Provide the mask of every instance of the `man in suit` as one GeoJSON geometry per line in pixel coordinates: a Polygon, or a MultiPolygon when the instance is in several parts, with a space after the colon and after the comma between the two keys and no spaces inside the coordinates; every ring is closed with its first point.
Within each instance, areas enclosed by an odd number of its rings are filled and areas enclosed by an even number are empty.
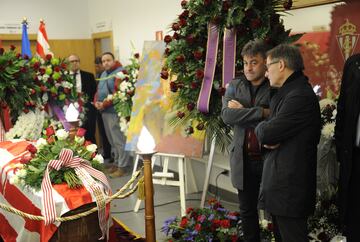
{"type": "Polygon", "coordinates": [[[92,103],[96,90],[97,85],[93,74],[85,71],[80,70],[80,59],[76,54],[72,54],[67,58],[70,63],[70,73],[76,81],[76,87],[77,91],[86,95],[87,100],[84,104],[85,110],[86,108],[85,118],[83,123],[82,128],[86,129],[87,131],[85,135],[85,139],[90,141],[95,144],[96,142],[95,136],[97,111],[92,103]]]}
{"type": "Polygon", "coordinates": [[[271,96],[270,103],[271,114],[268,120],[261,122],[255,129],[256,136],[262,145],[269,150],[264,162],[261,186],[261,203],[264,209],[271,214],[274,224],[277,229],[283,242],[308,242],[307,217],[312,214],[315,208],[316,182],[317,147],[320,138],[321,120],[318,100],[307,78],[303,73],[304,66],[301,54],[297,47],[288,45],[279,45],[268,52],[266,63],[267,69],[266,73],[272,88],[276,88],[277,92],[271,96]]]}
{"type": "Polygon", "coordinates": [[[345,234],[348,242],[360,241],[360,235],[358,229],[360,225],[359,219],[360,215],[360,194],[359,190],[360,178],[360,100],[360,54],[356,54],[348,58],[344,67],[341,85],[340,95],[338,100],[335,133],[335,137],[338,161],[340,162],[340,175],[339,186],[340,210],[341,220],[345,227],[345,234]]]}
{"type": "Polygon", "coordinates": [[[255,126],[269,115],[269,80],[265,78],[266,66],[265,66],[267,46],[261,41],[257,40],[248,42],[243,48],[242,51],[244,74],[240,78],[232,80],[228,86],[223,100],[222,111],[221,115],[224,122],[229,125],[233,126],[234,136],[230,150],[230,158],[231,178],[233,186],[238,189],[238,193],[240,213],[244,232],[244,238],[246,242],[260,242],[260,233],[258,211],[258,199],[263,163],[260,147],[254,132],[255,126]]]}

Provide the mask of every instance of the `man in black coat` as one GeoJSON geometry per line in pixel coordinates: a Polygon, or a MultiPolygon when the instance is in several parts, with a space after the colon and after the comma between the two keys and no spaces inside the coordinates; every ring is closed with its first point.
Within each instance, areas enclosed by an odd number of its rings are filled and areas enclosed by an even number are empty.
{"type": "Polygon", "coordinates": [[[228,86],[223,101],[221,117],[225,123],[232,126],[234,131],[234,135],[230,150],[231,181],[234,187],[238,189],[239,206],[243,229],[245,242],[260,242],[260,233],[258,211],[258,198],[260,186],[263,164],[263,160],[260,147],[256,138],[254,131],[255,126],[261,121],[269,116],[269,80],[265,78],[266,66],[266,52],[268,49],[264,42],[259,40],[254,41],[249,41],[243,48],[241,54],[243,58],[244,75],[237,79],[232,80],[228,86]]]}
{"type": "Polygon", "coordinates": [[[359,231],[360,224],[359,220],[360,214],[360,142],[360,121],[359,117],[360,109],[360,54],[356,54],[347,59],[344,67],[341,85],[340,95],[338,100],[336,121],[335,134],[338,161],[340,162],[340,179],[339,184],[340,210],[341,220],[345,226],[345,233],[348,242],[360,241],[360,235],[359,231]]]}
{"type": "Polygon", "coordinates": [[[307,221],[308,216],[312,214],[315,208],[316,180],[317,145],[320,138],[320,110],[318,100],[307,78],[302,72],[304,68],[302,56],[296,46],[284,45],[279,45],[267,53],[267,76],[270,81],[270,85],[277,91],[271,96],[270,105],[271,114],[269,120],[260,123],[255,130],[258,139],[269,151],[265,157],[261,187],[261,204],[265,210],[271,214],[279,236],[283,242],[302,242],[308,241],[307,221]]]}
{"type": "Polygon", "coordinates": [[[95,134],[96,130],[96,123],[97,111],[92,103],[96,92],[97,85],[93,74],[85,71],[80,70],[80,59],[76,54],[72,54],[67,58],[70,63],[70,73],[74,78],[76,80],[76,84],[77,92],[83,93],[87,96],[87,100],[84,104],[85,110],[86,108],[85,118],[83,123],[82,128],[86,129],[87,131],[85,135],[85,139],[90,141],[95,144],[96,144],[95,134]]]}

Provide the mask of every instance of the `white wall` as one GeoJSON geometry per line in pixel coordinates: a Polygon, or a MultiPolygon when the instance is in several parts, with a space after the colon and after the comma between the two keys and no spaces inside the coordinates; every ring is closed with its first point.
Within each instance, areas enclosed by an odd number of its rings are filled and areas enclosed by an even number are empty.
{"type": "Polygon", "coordinates": [[[0,7],[1,11],[0,18],[0,23],[18,23],[20,24],[24,16],[27,17],[29,24],[29,28],[28,33],[36,34],[38,30],[40,17],[44,19],[46,24],[46,29],[49,39],[83,39],[91,37],[89,19],[88,5],[87,0],[63,0],[59,1],[39,0],[0,0],[0,7]]]}
{"type": "Polygon", "coordinates": [[[181,11],[180,0],[109,0],[105,1],[89,0],[89,10],[90,24],[92,29],[97,22],[106,21],[112,23],[113,34],[114,38],[114,49],[119,51],[119,56],[121,61],[126,63],[131,54],[132,50],[131,42],[134,44],[136,52],[142,52],[143,42],[146,40],[155,40],[155,31],[163,31],[165,35],[168,30],[168,27],[181,11]]]}
{"type": "Polygon", "coordinates": [[[338,3],[336,4],[328,4],[309,8],[305,8],[292,10],[288,12],[290,14],[286,14],[281,18],[284,20],[284,24],[286,29],[291,29],[295,32],[309,32],[314,31],[314,28],[324,27],[326,31],[330,31],[331,18],[331,14],[333,7],[337,5],[343,3],[338,3]]]}

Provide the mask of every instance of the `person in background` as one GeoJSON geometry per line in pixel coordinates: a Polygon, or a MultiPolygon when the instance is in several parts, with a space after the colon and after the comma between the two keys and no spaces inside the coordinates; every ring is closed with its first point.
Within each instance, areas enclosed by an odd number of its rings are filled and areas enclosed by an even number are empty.
{"type": "Polygon", "coordinates": [[[89,72],[84,71],[80,69],[80,58],[76,54],[72,54],[68,56],[68,60],[70,63],[70,73],[76,81],[76,87],[77,91],[86,95],[87,100],[84,104],[85,109],[86,109],[84,122],[83,123],[82,128],[86,129],[85,139],[90,141],[96,145],[95,133],[96,129],[96,121],[97,111],[92,103],[94,96],[96,92],[96,82],[93,74],[89,72]]]}
{"type": "Polygon", "coordinates": [[[281,238],[276,241],[291,242],[308,242],[307,218],[313,213],[315,208],[316,186],[317,148],[320,137],[321,124],[320,109],[317,97],[303,72],[304,66],[301,54],[297,47],[289,45],[282,44],[267,52],[266,62],[267,70],[266,74],[269,79],[271,87],[277,89],[276,93],[271,92],[270,106],[271,114],[268,120],[261,122],[255,129],[256,136],[262,145],[268,149],[264,163],[260,193],[260,202],[264,209],[271,214],[274,225],[276,236],[281,238]]]}
{"type": "Polygon", "coordinates": [[[335,131],[335,138],[338,161],[340,162],[339,197],[341,223],[345,226],[345,235],[348,242],[355,242],[360,241],[360,234],[358,230],[360,226],[359,218],[360,216],[360,194],[359,190],[360,180],[360,96],[360,54],[355,54],[347,59],[344,67],[339,97],[337,107],[337,111],[335,131]]]}
{"type": "Polygon", "coordinates": [[[235,79],[230,82],[227,88],[223,101],[221,117],[225,123],[232,126],[234,131],[234,136],[230,150],[230,163],[232,184],[238,191],[239,204],[244,234],[244,240],[247,242],[260,242],[260,233],[258,211],[258,198],[260,186],[263,163],[260,146],[254,133],[254,129],[258,123],[269,116],[269,80],[265,78],[266,66],[266,55],[267,47],[261,40],[255,40],[247,43],[242,49],[243,65],[244,74],[239,79],[235,79]]]}
{"type": "Polygon", "coordinates": [[[129,157],[129,152],[125,150],[126,139],[125,135],[121,132],[119,124],[119,118],[115,110],[110,97],[116,92],[120,80],[116,76],[117,73],[123,70],[121,63],[115,60],[114,55],[110,52],[104,52],[101,57],[102,63],[104,70],[99,79],[97,93],[94,100],[95,106],[101,113],[104,124],[105,131],[113,152],[114,152],[114,160],[115,166],[111,167],[110,171],[110,177],[120,177],[126,174],[130,161],[129,157]]]}
{"type": "MultiPolygon", "coordinates": [[[[111,146],[106,135],[104,124],[102,119],[101,112],[97,110],[97,122],[99,130],[100,136],[100,141],[102,149],[102,154],[104,158],[106,164],[111,163],[113,162],[111,152],[111,146]]],[[[100,78],[101,75],[104,70],[103,65],[102,67],[101,57],[99,56],[95,58],[95,63],[96,79],[100,78]]]]}

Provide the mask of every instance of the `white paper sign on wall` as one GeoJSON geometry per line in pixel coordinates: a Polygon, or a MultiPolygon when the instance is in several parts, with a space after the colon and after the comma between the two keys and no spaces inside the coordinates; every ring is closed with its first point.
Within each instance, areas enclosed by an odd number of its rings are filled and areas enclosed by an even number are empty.
{"type": "Polygon", "coordinates": [[[0,22],[0,33],[3,34],[21,34],[22,30],[22,28],[21,23],[15,22],[0,22]]]}

